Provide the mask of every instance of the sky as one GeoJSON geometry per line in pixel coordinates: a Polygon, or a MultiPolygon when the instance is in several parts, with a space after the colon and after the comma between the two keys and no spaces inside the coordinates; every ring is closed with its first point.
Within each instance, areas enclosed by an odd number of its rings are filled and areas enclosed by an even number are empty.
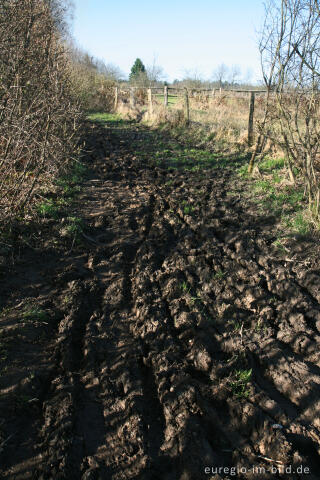
{"type": "Polygon", "coordinates": [[[155,2],[148,0],[73,0],[75,8],[72,30],[73,37],[77,44],[94,56],[117,65],[127,76],[137,56],[147,66],[155,63],[163,68],[167,80],[182,79],[187,72],[201,76],[206,79],[211,79],[215,69],[222,63],[228,66],[239,65],[244,78],[251,70],[253,82],[261,78],[258,47],[258,32],[261,27],[264,11],[262,0],[164,0],[155,2]]]}

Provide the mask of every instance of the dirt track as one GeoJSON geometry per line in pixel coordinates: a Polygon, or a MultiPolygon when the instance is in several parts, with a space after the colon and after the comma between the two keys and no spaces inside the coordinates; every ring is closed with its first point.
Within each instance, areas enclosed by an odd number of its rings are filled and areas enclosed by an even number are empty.
{"type": "Polygon", "coordinates": [[[304,478],[320,479],[320,449],[320,305],[318,252],[312,243],[293,241],[288,255],[281,255],[272,248],[272,218],[264,220],[255,215],[254,208],[246,210],[240,196],[228,194],[233,181],[230,169],[212,170],[192,173],[152,166],[135,155],[133,144],[147,142],[149,132],[141,127],[120,126],[102,133],[100,127],[93,128],[88,139],[92,152],[90,177],[85,181],[76,213],[85,220],[83,245],[40,251],[36,249],[25,250],[11,270],[11,277],[1,278],[3,306],[10,307],[0,316],[1,366],[10,365],[1,372],[0,428],[1,474],[3,479],[163,480],[304,478]],[[36,301],[50,315],[47,320],[30,323],[21,317],[21,305],[28,300],[36,301]],[[310,475],[270,473],[269,469],[285,467],[310,469],[310,475]],[[228,467],[219,474],[205,474],[205,467],[228,467]],[[183,201],[192,206],[186,215],[183,201]],[[236,474],[229,467],[244,469],[236,474]]]}

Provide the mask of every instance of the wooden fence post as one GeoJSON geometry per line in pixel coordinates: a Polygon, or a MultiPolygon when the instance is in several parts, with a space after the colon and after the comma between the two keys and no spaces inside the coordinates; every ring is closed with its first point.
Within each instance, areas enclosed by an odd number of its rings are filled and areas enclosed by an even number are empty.
{"type": "Polygon", "coordinates": [[[164,106],[167,107],[168,107],[168,87],[166,86],[164,86],[164,106]]]}
{"type": "Polygon", "coordinates": [[[151,88],[148,88],[148,105],[149,115],[151,116],[153,113],[152,96],[152,92],[151,88]]]}
{"type": "Polygon", "coordinates": [[[134,89],[131,86],[130,91],[130,107],[132,107],[132,109],[135,105],[134,89]]]}
{"type": "Polygon", "coordinates": [[[115,90],[115,95],[114,108],[115,112],[117,110],[118,102],[118,88],[116,85],[115,90]]]}
{"type": "Polygon", "coordinates": [[[190,117],[189,100],[188,91],[186,87],[185,88],[185,116],[186,124],[188,125],[190,121],[190,117]]]}
{"type": "Polygon", "coordinates": [[[249,147],[252,146],[253,142],[253,122],[254,114],[255,98],[255,94],[254,92],[250,92],[249,106],[249,110],[248,129],[248,145],[249,147]]]}
{"type": "Polygon", "coordinates": [[[213,89],[212,92],[212,97],[215,97],[215,89],[213,89]]]}

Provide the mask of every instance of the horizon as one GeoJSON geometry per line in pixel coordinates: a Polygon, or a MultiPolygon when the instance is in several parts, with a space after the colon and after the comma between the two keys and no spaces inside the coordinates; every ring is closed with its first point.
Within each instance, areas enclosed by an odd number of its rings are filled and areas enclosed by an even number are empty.
{"type": "Polygon", "coordinates": [[[150,6],[145,0],[140,0],[133,4],[125,0],[119,4],[107,4],[102,0],[74,0],[74,18],[71,29],[73,38],[78,46],[96,58],[117,66],[127,79],[135,59],[139,57],[147,68],[154,63],[163,68],[165,75],[163,79],[171,83],[176,79],[181,81],[188,73],[207,81],[212,80],[214,70],[223,63],[230,68],[234,66],[241,68],[241,80],[246,80],[256,84],[261,80],[260,62],[257,41],[257,32],[263,20],[263,2],[250,0],[239,2],[232,0],[225,6],[216,1],[201,0],[195,5],[190,1],[176,0],[173,4],[165,0],[160,7],[150,6]]]}

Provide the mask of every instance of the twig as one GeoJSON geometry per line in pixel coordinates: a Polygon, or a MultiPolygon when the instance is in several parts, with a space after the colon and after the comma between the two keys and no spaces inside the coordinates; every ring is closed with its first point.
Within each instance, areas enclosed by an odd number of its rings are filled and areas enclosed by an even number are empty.
{"type": "Polygon", "coordinates": [[[259,458],[271,463],[275,463],[280,465],[284,465],[284,463],[280,461],[276,460],[260,455],[258,455],[257,458],[259,458]]]}
{"type": "Polygon", "coordinates": [[[87,240],[97,245],[101,245],[100,242],[98,242],[94,239],[91,237],[87,235],[82,232],[81,231],[81,235],[87,240]]]}
{"type": "Polygon", "coordinates": [[[4,446],[14,435],[13,433],[12,435],[11,435],[0,444],[0,450],[1,452],[4,446]]]}

